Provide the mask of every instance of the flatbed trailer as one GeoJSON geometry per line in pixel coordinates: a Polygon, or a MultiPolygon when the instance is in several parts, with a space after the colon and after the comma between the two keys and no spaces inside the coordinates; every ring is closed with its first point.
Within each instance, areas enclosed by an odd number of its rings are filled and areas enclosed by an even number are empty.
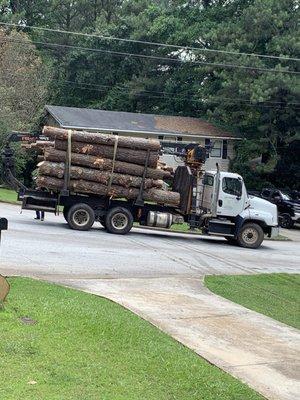
{"type": "Polygon", "coordinates": [[[125,234],[131,229],[134,222],[138,222],[142,225],[157,226],[168,228],[174,223],[180,223],[184,222],[184,216],[177,213],[175,208],[161,205],[146,203],[139,205],[134,201],[115,199],[105,196],[70,194],[66,195],[58,193],[51,193],[39,190],[26,190],[19,192],[18,199],[21,203],[22,210],[42,211],[53,213],[57,215],[62,213],[66,221],[72,229],[79,230],[89,230],[96,221],[101,223],[111,233],[125,234]],[[160,218],[157,222],[154,217],[159,213],[160,218]],[[148,221],[150,216],[153,216],[153,222],[148,221]],[[161,215],[165,213],[164,218],[161,215]]]}
{"type": "Polygon", "coordinates": [[[22,141],[23,135],[12,134],[7,144],[3,154],[4,177],[9,185],[17,190],[19,199],[22,203],[22,210],[44,211],[58,214],[62,211],[65,219],[71,229],[84,231],[90,229],[96,221],[100,222],[109,233],[120,234],[127,234],[131,229],[134,222],[144,226],[168,228],[175,223],[188,223],[191,228],[201,228],[204,234],[224,237],[231,243],[250,248],[260,247],[265,235],[272,236],[278,234],[278,223],[276,206],[264,200],[248,196],[242,177],[237,174],[217,170],[204,172],[203,167],[206,157],[206,150],[197,144],[191,144],[178,150],[178,142],[174,154],[180,156],[185,161],[185,165],[177,167],[173,182],[173,190],[180,193],[180,203],[177,207],[164,204],[149,203],[143,200],[143,181],[146,175],[147,167],[147,161],[138,197],[134,200],[116,199],[109,196],[87,195],[72,193],[67,186],[68,178],[68,165],[66,160],[65,169],[65,186],[60,192],[28,189],[15,178],[13,170],[13,153],[9,144],[13,141],[22,141]]]}

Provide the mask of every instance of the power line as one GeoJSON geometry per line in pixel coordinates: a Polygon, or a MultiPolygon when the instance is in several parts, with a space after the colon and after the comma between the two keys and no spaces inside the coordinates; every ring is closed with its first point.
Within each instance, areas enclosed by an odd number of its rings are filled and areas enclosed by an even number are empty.
{"type": "MultiPolygon", "coordinates": [[[[249,103],[255,105],[262,105],[266,104],[279,105],[292,106],[296,105],[300,105],[300,102],[287,102],[271,101],[255,102],[251,100],[235,98],[234,100],[228,97],[219,96],[217,97],[212,97],[205,99],[195,99],[193,100],[198,101],[204,104],[207,102],[209,103],[213,102],[217,102],[221,100],[228,100],[233,101],[239,103],[249,103]]],[[[191,96],[183,95],[179,95],[176,93],[173,94],[168,92],[162,91],[155,91],[141,90],[143,93],[158,94],[166,95],[168,98],[179,99],[189,99],[193,98],[196,94],[191,94],[191,96]]],[[[124,90],[121,88],[119,88],[114,85],[103,85],[72,81],[68,80],[64,80],[64,82],[71,84],[77,85],[81,85],[90,87],[95,88],[115,88],[118,90],[124,90]]],[[[126,87],[128,88],[123,88],[126,90],[130,89],[130,87],[126,87]]],[[[131,93],[135,95],[140,95],[137,93],[131,93]]]]}
{"type": "MultiPolygon", "coordinates": [[[[135,93],[130,91],[130,87],[118,87],[115,85],[93,84],[89,83],[72,81],[70,80],[56,80],[56,83],[61,84],[69,84],[80,87],[81,89],[86,90],[104,92],[108,89],[113,88],[121,92],[126,93],[133,96],[140,97],[145,97],[161,99],[166,100],[164,99],[185,100],[200,103],[204,105],[208,103],[217,103],[222,100],[224,100],[231,104],[245,103],[252,106],[257,107],[266,107],[270,105],[277,105],[279,109],[280,105],[282,105],[284,109],[292,106],[296,106],[300,105],[300,102],[286,102],[272,101],[256,102],[246,99],[241,99],[237,98],[233,99],[228,97],[220,96],[216,97],[212,97],[204,99],[194,98],[195,94],[191,94],[191,96],[183,95],[176,93],[173,94],[168,92],[160,91],[154,91],[142,90],[143,93],[135,93]],[[153,94],[161,94],[164,96],[149,96],[148,93],[153,94]]],[[[9,72],[5,75],[15,76],[17,75],[13,73],[9,72]]],[[[277,108],[276,106],[271,108],[277,108]]]]}
{"type": "Polygon", "coordinates": [[[275,69],[255,67],[234,64],[222,63],[217,63],[201,61],[187,61],[178,59],[174,59],[166,57],[153,56],[133,53],[108,50],[104,49],[100,49],[78,46],[62,44],[54,43],[49,43],[38,41],[24,41],[16,39],[7,38],[0,41],[3,42],[12,42],[26,44],[28,45],[33,44],[49,47],[53,47],[80,50],[99,53],[103,53],[115,55],[124,57],[128,56],[138,58],[149,59],[157,61],[164,61],[178,63],[197,65],[205,65],[212,66],[220,68],[240,69],[254,71],[273,73],[282,73],[286,74],[299,75],[300,72],[283,70],[281,69],[275,69]]]}
{"type": "Polygon", "coordinates": [[[262,54],[254,53],[250,53],[231,51],[206,48],[200,48],[196,47],[175,45],[164,43],[123,38],[118,37],[101,35],[70,31],[66,30],[57,29],[27,25],[23,25],[11,23],[0,22],[0,25],[10,26],[14,27],[39,30],[57,33],[68,34],[79,36],[89,37],[93,38],[131,43],[135,43],[153,46],[160,47],[170,48],[180,50],[185,50],[205,52],[211,52],[224,54],[237,55],[243,55],[262,58],[283,60],[284,61],[294,61],[299,62],[300,60],[299,58],[293,58],[285,56],[278,56],[262,54]]]}
{"type": "MultiPolygon", "coordinates": [[[[192,103],[200,103],[205,106],[206,101],[209,103],[213,103],[209,100],[203,101],[203,100],[199,99],[195,99],[190,97],[184,97],[170,96],[166,97],[160,96],[155,96],[147,94],[141,93],[133,93],[125,89],[121,88],[115,88],[123,93],[131,96],[140,97],[144,97],[153,99],[168,100],[166,99],[177,100],[186,100],[192,103]]],[[[87,84],[87,86],[93,86],[91,87],[85,87],[86,84],[81,84],[71,81],[65,80],[56,82],[63,85],[68,84],[73,84],[76,86],[81,86],[81,89],[86,90],[94,91],[105,92],[105,89],[95,88],[93,87],[98,85],[93,85],[87,84]]],[[[290,108],[290,105],[284,104],[280,107],[280,105],[274,106],[276,105],[262,104],[255,104],[250,102],[246,105],[252,107],[276,108],[290,108]]],[[[238,100],[233,100],[229,98],[222,98],[222,97],[212,102],[218,102],[216,101],[225,100],[229,104],[237,104],[243,102],[238,100]]],[[[111,86],[106,85],[102,85],[108,88],[111,86]]],[[[295,108],[299,108],[296,105],[295,108]]],[[[300,104],[299,102],[295,104],[300,104]]]]}
{"type": "MultiPolygon", "coordinates": [[[[255,104],[264,103],[273,104],[294,105],[300,105],[300,102],[290,102],[268,101],[268,100],[261,102],[256,102],[251,100],[235,98],[235,100],[239,102],[243,102],[255,104]]],[[[65,80],[65,82],[94,87],[98,87],[113,88],[117,86],[115,85],[91,84],[90,83],[71,81],[69,80],[65,80]]],[[[140,89],[142,92],[147,93],[163,94],[172,97],[173,99],[175,94],[176,98],[182,97],[185,98],[190,98],[186,95],[177,97],[178,93],[172,93],[164,91],[156,91],[150,90],[152,91],[140,89]]],[[[203,101],[203,102],[207,101],[223,99],[228,100],[232,100],[232,98],[220,96],[216,97],[211,97],[208,99],[199,99],[199,101],[203,101]]],[[[196,96],[196,93],[190,95],[196,96]]],[[[181,93],[183,92],[179,92],[179,94],[181,93]]],[[[130,87],[127,88],[130,89],[130,87]]]]}

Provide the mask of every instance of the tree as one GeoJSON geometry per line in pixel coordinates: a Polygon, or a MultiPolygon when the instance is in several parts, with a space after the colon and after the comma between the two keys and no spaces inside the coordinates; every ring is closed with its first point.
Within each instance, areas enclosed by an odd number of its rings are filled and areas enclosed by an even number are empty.
{"type": "MultiPolygon", "coordinates": [[[[50,78],[50,73],[41,60],[34,46],[30,42],[29,38],[24,33],[18,33],[14,31],[7,35],[4,31],[0,30],[0,95],[1,99],[0,106],[0,151],[6,136],[12,130],[20,130],[25,131],[35,128],[39,122],[43,109],[47,95],[47,88],[50,78]]],[[[25,167],[26,158],[19,150],[16,159],[17,161],[17,172],[19,176],[25,167]]]]}
{"type": "MultiPolygon", "coordinates": [[[[176,44],[183,48],[172,48],[165,46],[74,35],[66,33],[27,29],[28,34],[33,41],[42,42],[36,46],[44,64],[53,66],[54,73],[49,86],[52,103],[70,106],[89,107],[138,112],[187,115],[207,119],[234,132],[245,139],[238,146],[236,160],[231,164],[234,170],[245,173],[247,183],[268,182],[276,184],[274,171],[282,171],[282,165],[287,165],[288,150],[296,147],[291,147],[297,133],[299,103],[297,92],[296,75],[276,71],[296,72],[298,65],[297,61],[247,55],[242,53],[255,53],[296,58],[299,51],[296,39],[299,35],[297,0],[155,0],[150,2],[146,0],[94,0],[89,2],[82,0],[17,1],[0,0],[0,18],[13,21],[22,21],[29,24],[146,42],[176,44]],[[249,160],[258,158],[263,153],[264,163],[250,168],[249,160]],[[146,56],[138,59],[134,54],[146,56]],[[187,50],[186,45],[197,49],[187,50]],[[238,54],[226,53],[221,51],[234,52],[238,54]],[[235,67],[239,65],[248,69],[235,67]]],[[[295,174],[294,180],[291,185],[298,185],[295,174]]]]}
{"type": "MultiPolygon", "coordinates": [[[[237,171],[245,171],[249,166],[248,160],[265,153],[266,163],[257,167],[250,175],[262,180],[269,179],[271,183],[275,183],[273,171],[277,170],[278,163],[283,162],[291,142],[296,138],[297,128],[299,124],[299,103],[297,91],[297,76],[292,74],[275,72],[281,70],[288,72],[297,71],[298,65],[296,61],[274,58],[258,57],[209,52],[205,54],[205,60],[209,62],[243,65],[251,67],[247,70],[236,68],[222,68],[207,67],[207,75],[200,94],[207,104],[207,115],[212,119],[220,122],[234,130],[241,136],[251,141],[253,145],[249,146],[249,142],[241,142],[237,149],[237,154],[241,153],[245,156],[243,162],[238,156],[232,167],[237,171]],[[276,70],[274,72],[259,71],[259,68],[276,70]],[[257,150],[253,155],[253,148],[257,150]]],[[[205,25],[209,27],[205,32],[203,28],[199,29],[199,36],[204,37],[207,48],[219,49],[237,52],[267,54],[296,58],[299,53],[296,39],[299,35],[297,0],[288,0],[281,2],[274,0],[260,0],[250,1],[242,0],[229,2],[221,7],[212,6],[204,12],[205,25]]],[[[295,175],[280,183],[286,185],[300,185],[295,175]]]]}

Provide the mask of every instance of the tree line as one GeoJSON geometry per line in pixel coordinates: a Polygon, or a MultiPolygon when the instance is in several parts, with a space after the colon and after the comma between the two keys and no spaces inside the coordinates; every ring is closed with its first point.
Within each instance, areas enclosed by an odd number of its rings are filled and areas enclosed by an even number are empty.
{"type": "MultiPolygon", "coordinates": [[[[12,129],[32,130],[41,123],[44,103],[69,106],[98,108],[111,110],[202,117],[244,138],[237,144],[236,157],[230,165],[233,170],[242,173],[249,187],[256,189],[270,185],[299,190],[300,166],[299,110],[300,102],[297,87],[299,80],[298,42],[299,28],[297,24],[299,16],[297,0],[153,0],[48,0],[0,0],[0,22],[11,25],[0,24],[0,147],[6,133],[12,129]],[[85,35],[77,35],[70,32],[79,32],[85,35]]],[[[18,174],[25,177],[28,172],[28,160],[20,153],[18,159],[18,174]]]]}

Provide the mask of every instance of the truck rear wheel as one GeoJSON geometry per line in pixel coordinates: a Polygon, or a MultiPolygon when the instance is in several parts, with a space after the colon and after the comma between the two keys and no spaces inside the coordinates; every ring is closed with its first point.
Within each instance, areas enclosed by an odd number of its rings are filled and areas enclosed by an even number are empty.
{"type": "Polygon", "coordinates": [[[105,225],[106,230],[110,233],[117,234],[124,234],[128,233],[131,229],[133,225],[133,218],[132,214],[127,208],[121,207],[115,207],[108,211],[108,212],[105,219],[105,225]]]}
{"type": "Polygon", "coordinates": [[[95,215],[93,210],[89,205],[82,203],[74,205],[70,208],[68,213],[67,220],[70,227],[75,230],[87,231],[91,228],[95,221],[95,215]]]}
{"type": "Polygon", "coordinates": [[[250,248],[254,249],[259,247],[261,244],[264,238],[264,233],[260,225],[259,225],[255,223],[245,223],[241,228],[237,236],[237,241],[238,243],[241,247],[250,248]]]}

